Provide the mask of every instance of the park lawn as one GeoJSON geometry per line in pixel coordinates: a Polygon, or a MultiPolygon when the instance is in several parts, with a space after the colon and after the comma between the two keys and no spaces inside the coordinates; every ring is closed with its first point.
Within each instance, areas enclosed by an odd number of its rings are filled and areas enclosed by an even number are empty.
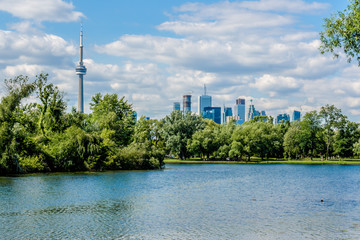
{"type": "Polygon", "coordinates": [[[230,164],[303,164],[320,165],[324,164],[341,165],[360,165],[360,159],[338,159],[322,160],[319,158],[314,158],[313,160],[309,159],[290,160],[284,159],[266,159],[262,160],[259,158],[253,158],[249,161],[241,160],[243,161],[232,161],[210,160],[203,160],[199,158],[192,158],[184,160],[177,159],[173,158],[167,158],[163,161],[166,163],[171,163],[194,164],[207,164],[218,163],[225,164],[223,163],[230,164]]]}

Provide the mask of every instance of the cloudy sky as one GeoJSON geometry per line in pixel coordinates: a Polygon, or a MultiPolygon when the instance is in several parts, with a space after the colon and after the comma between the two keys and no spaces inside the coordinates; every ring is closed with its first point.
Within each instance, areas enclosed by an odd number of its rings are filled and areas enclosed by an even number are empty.
{"type": "Polygon", "coordinates": [[[319,54],[319,33],[322,29],[323,19],[347,6],[347,0],[263,0],[229,1],[202,0],[198,1],[172,0],[93,1],[77,0],[70,1],[54,0],[0,0],[0,78],[5,79],[21,74],[33,77],[42,72],[49,73],[51,82],[55,83],[64,92],[70,108],[77,105],[77,77],[74,70],[78,60],[78,53],[80,22],[84,25],[85,64],[88,70],[84,83],[85,95],[85,112],[89,112],[89,102],[95,93],[116,93],[125,97],[134,107],[138,114],[160,119],[171,112],[173,101],[182,101],[182,95],[191,92],[193,96],[192,110],[197,110],[197,97],[203,93],[203,85],[207,86],[208,94],[213,96],[213,106],[233,106],[237,97],[245,97],[247,106],[252,98],[256,110],[264,110],[270,115],[289,113],[295,109],[304,112],[319,108],[326,104],[335,104],[353,121],[360,121],[360,68],[355,64],[348,64],[345,59],[334,60],[331,56],[319,54]]]}

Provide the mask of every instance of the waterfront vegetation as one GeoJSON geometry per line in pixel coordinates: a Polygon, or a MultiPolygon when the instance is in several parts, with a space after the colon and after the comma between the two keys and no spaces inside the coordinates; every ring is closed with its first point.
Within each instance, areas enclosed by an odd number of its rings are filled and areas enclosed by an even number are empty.
{"type": "MultiPolygon", "coordinates": [[[[348,120],[341,110],[332,105],[327,105],[316,111],[306,113],[300,121],[273,124],[272,117],[257,117],[241,125],[236,125],[234,121],[220,125],[208,119],[204,119],[194,114],[175,111],[159,120],[154,119],[146,120],[143,116],[136,122],[132,105],[115,94],[94,95],[90,104],[91,114],[78,113],[74,108],[66,113],[67,106],[63,95],[55,85],[48,83],[46,74],[39,74],[32,83],[27,76],[19,76],[5,81],[7,93],[0,101],[0,174],[65,171],[93,171],[127,169],[159,169],[163,167],[165,156],[178,159],[184,162],[204,162],[269,163],[338,164],[358,164],[356,157],[360,155],[360,131],[359,124],[348,120]]],[[[175,162],[169,159],[165,162],[175,162]]]]}

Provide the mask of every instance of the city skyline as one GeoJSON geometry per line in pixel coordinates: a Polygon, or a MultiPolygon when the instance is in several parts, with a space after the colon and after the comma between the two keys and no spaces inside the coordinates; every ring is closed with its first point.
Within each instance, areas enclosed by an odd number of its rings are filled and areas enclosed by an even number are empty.
{"type": "MultiPolygon", "coordinates": [[[[192,91],[192,96],[200,96],[206,83],[214,106],[227,105],[240,97],[248,101],[253,98],[258,109],[264,109],[269,116],[300,109],[304,113],[328,104],[341,108],[351,121],[360,121],[360,70],[355,63],[348,63],[342,58],[335,60],[329,55],[321,55],[318,50],[319,44],[319,33],[322,29],[323,19],[347,6],[348,1],[322,0],[315,1],[303,0],[205,1],[171,1],[160,0],[155,2],[141,1],[103,3],[80,0],[72,2],[49,0],[26,1],[22,0],[0,0],[0,36],[2,40],[0,62],[0,75],[3,80],[22,74],[33,78],[41,72],[49,73],[49,81],[56,85],[64,92],[70,109],[77,106],[78,82],[74,69],[78,64],[79,29],[80,21],[84,22],[84,64],[87,68],[84,84],[84,111],[88,113],[91,97],[97,93],[116,93],[128,100],[139,114],[159,119],[171,112],[173,101],[181,101],[181,93],[192,91]]],[[[196,100],[192,106],[193,111],[198,108],[196,100]]]]}

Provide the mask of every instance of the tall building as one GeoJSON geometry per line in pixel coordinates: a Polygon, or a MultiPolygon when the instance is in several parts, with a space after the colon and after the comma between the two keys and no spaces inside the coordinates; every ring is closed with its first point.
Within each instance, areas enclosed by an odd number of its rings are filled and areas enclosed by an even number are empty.
{"type": "Polygon", "coordinates": [[[265,111],[261,111],[261,112],[256,110],[253,104],[252,105],[252,100],[250,100],[251,103],[250,104],[247,117],[247,121],[249,121],[253,119],[254,117],[259,116],[266,116],[266,112],[265,111]]]}
{"type": "Polygon", "coordinates": [[[203,118],[211,119],[216,123],[221,124],[221,107],[205,107],[203,112],[202,113],[203,118]]]}
{"type": "Polygon", "coordinates": [[[204,93],[203,95],[198,97],[198,115],[202,116],[201,115],[201,114],[204,110],[205,107],[211,107],[212,105],[212,97],[207,95],[206,92],[206,87],[204,84],[204,93]]]}
{"type": "Polygon", "coordinates": [[[286,114],[278,114],[277,119],[276,117],[276,122],[277,124],[282,123],[288,121],[290,122],[290,115],[285,113],[286,114]]]}
{"type": "Polygon", "coordinates": [[[227,121],[227,119],[230,119],[228,118],[233,116],[232,112],[232,108],[230,107],[225,107],[224,105],[223,114],[223,118],[222,123],[226,123],[227,121]]]}
{"type": "Polygon", "coordinates": [[[173,105],[173,111],[180,111],[180,102],[174,102],[173,105]]]}
{"type": "Polygon", "coordinates": [[[241,120],[245,121],[245,99],[239,98],[237,99],[236,100],[236,104],[234,108],[234,114],[232,115],[237,116],[240,117],[236,120],[241,120]]]}
{"type": "Polygon", "coordinates": [[[81,24],[80,39],[80,57],[79,64],[76,68],[76,74],[79,75],[79,80],[78,99],[78,112],[84,113],[83,91],[83,77],[86,73],[87,69],[86,68],[83,64],[83,33],[82,26],[81,24]]]}
{"type": "Polygon", "coordinates": [[[292,119],[293,123],[295,121],[300,121],[301,117],[301,112],[299,111],[294,110],[292,115],[292,119]]]}
{"type": "Polygon", "coordinates": [[[183,111],[184,113],[191,112],[191,99],[192,95],[183,95],[183,111]]]}

